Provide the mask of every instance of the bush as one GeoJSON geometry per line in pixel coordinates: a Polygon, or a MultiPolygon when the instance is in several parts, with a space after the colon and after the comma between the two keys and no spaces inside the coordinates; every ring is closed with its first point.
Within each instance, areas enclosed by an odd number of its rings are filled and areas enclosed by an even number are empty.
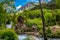
{"type": "Polygon", "coordinates": [[[37,29],[38,31],[42,30],[42,25],[37,25],[37,29]]]}
{"type": "Polygon", "coordinates": [[[45,22],[46,27],[47,26],[51,26],[56,24],[56,17],[53,16],[52,13],[46,13],[44,14],[45,22]]]}
{"type": "Polygon", "coordinates": [[[38,25],[36,26],[41,25],[42,25],[42,20],[40,18],[37,18],[33,19],[27,19],[27,21],[26,25],[29,25],[27,26],[32,27],[34,25],[38,25]]]}
{"type": "Polygon", "coordinates": [[[52,29],[51,31],[50,27],[48,27],[47,32],[47,36],[50,37],[52,36],[52,29]]]}
{"type": "Polygon", "coordinates": [[[9,29],[5,30],[2,30],[0,34],[0,40],[2,39],[3,40],[18,40],[17,35],[13,30],[9,29]]]}
{"type": "Polygon", "coordinates": [[[52,29],[51,31],[50,26],[49,28],[48,26],[47,33],[51,34],[52,33],[52,29]]]}
{"type": "Polygon", "coordinates": [[[28,14],[30,19],[36,18],[40,18],[40,11],[38,10],[32,10],[34,11],[30,11],[29,14],[28,14]]]}
{"type": "Polygon", "coordinates": [[[59,12],[60,9],[57,9],[56,14],[57,12],[56,19],[56,20],[60,26],[60,10],[59,12]]]}
{"type": "Polygon", "coordinates": [[[55,32],[58,34],[56,35],[58,39],[59,37],[60,39],[60,31],[55,32]]]}
{"type": "Polygon", "coordinates": [[[47,33],[47,37],[52,38],[60,38],[60,31],[55,31],[57,32],[52,33],[54,32],[50,33],[47,33]]]}
{"type": "Polygon", "coordinates": [[[27,22],[25,23],[30,29],[31,31],[33,26],[34,24],[39,32],[41,28],[42,30],[42,20],[39,18],[35,18],[33,19],[27,19],[27,22]]]}
{"type": "Polygon", "coordinates": [[[52,32],[52,31],[48,26],[47,33],[47,37],[52,38],[60,38],[60,31],[52,32]]]}
{"type": "Polygon", "coordinates": [[[20,13],[20,15],[26,18],[32,19],[36,18],[40,18],[40,10],[35,10],[31,11],[33,10],[27,11],[26,10],[22,13],[20,13]]]}

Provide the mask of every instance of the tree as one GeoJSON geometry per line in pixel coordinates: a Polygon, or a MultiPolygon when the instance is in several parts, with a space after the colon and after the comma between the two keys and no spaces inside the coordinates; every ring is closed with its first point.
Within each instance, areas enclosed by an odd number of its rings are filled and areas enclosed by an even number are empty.
{"type": "Polygon", "coordinates": [[[48,8],[51,9],[59,9],[60,7],[60,0],[51,0],[51,1],[47,3],[48,8]]]}
{"type": "MultiPolygon", "coordinates": [[[[56,17],[56,15],[54,10],[59,8],[57,7],[56,3],[56,0],[51,0],[51,2],[47,4],[48,9],[52,10],[51,11],[52,16],[53,15],[52,17],[55,17],[53,19],[56,21],[55,15],[56,17]]],[[[56,24],[56,22],[53,23],[56,24]]],[[[52,22],[51,21],[51,23],[52,23],[52,22]]]]}
{"type": "Polygon", "coordinates": [[[0,19],[4,21],[0,21],[3,23],[4,22],[6,28],[6,13],[7,13],[11,10],[13,10],[14,6],[14,0],[4,0],[0,2],[0,6],[1,10],[0,8],[0,14],[1,16],[0,17],[3,17],[0,19]],[[9,11],[7,10],[10,9],[9,11]]]}
{"type": "Polygon", "coordinates": [[[60,0],[54,0],[56,1],[56,5],[59,6],[60,9],[60,0]]]}
{"type": "Polygon", "coordinates": [[[44,14],[42,9],[41,0],[39,0],[39,2],[41,13],[42,17],[43,27],[43,34],[44,40],[47,40],[46,34],[45,23],[44,14]]]}
{"type": "Polygon", "coordinates": [[[4,10],[5,8],[6,12],[12,12],[15,8],[14,4],[14,0],[4,0],[1,2],[4,6],[4,10]]]}
{"type": "Polygon", "coordinates": [[[48,5],[47,3],[48,9],[51,9],[52,10],[57,8],[57,5],[54,3],[49,3],[48,5]]]}
{"type": "Polygon", "coordinates": [[[0,3],[0,27],[1,25],[4,21],[5,9],[4,11],[3,5],[4,4],[0,3]]]}

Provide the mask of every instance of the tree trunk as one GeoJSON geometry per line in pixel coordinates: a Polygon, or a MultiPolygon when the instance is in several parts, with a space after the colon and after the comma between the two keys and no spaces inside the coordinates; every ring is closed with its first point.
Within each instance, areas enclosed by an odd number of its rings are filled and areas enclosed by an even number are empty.
{"type": "Polygon", "coordinates": [[[41,0],[39,0],[40,9],[42,17],[42,20],[43,24],[42,22],[43,28],[43,34],[44,40],[48,40],[46,34],[45,23],[44,14],[42,9],[41,0]]]}
{"type": "Polygon", "coordinates": [[[4,25],[6,29],[6,11],[5,9],[4,20],[4,25]]]}

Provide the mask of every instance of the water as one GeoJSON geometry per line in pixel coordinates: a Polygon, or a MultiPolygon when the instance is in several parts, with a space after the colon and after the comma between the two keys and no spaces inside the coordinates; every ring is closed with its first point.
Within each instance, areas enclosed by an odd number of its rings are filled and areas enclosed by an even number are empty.
{"type": "MultiPolygon", "coordinates": [[[[28,37],[28,35],[18,35],[18,39],[21,40],[26,40],[28,37]]],[[[30,36],[30,38],[29,36],[30,40],[45,40],[42,38],[38,38],[34,36],[30,36]]],[[[60,40],[60,39],[50,38],[47,40],[60,40]]]]}
{"type": "Polygon", "coordinates": [[[48,40],[60,40],[60,39],[51,38],[48,40]]]}
{"type": "Polygon", "coordinates": [[[24,40],[28,38],[28,36],[26,35],[19,35],[18,38],[20,40],[24,40]]]}
{"type": "Polygon", "coordinates": [[[12,28],[12,25],[10,24],[6,24],[6,28],[12,28]]]}

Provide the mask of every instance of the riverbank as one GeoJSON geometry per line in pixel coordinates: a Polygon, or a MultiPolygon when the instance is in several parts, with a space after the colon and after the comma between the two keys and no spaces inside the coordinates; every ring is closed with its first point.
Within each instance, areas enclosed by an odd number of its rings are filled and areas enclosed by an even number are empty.
{"type": "Polygon", "coordinates": [[[32,35],[36,37],[41,37],[43,36],[38,33],[32,32],[26,32],[18,35],[25,35],[23,34],[28,35],[32,35]]]}
{"type": "MultiPolygon", "coordinates": [[[[27,40],[25,39],[34,40],[44,40],[43,36],[42,38],[40,37],[36,37],[32,35],[21,34],[23,35],[19,35],[19,40],[27,40]]],[[[48,40],[60,40],[60,38],[48,38],[48,40]]]]}

